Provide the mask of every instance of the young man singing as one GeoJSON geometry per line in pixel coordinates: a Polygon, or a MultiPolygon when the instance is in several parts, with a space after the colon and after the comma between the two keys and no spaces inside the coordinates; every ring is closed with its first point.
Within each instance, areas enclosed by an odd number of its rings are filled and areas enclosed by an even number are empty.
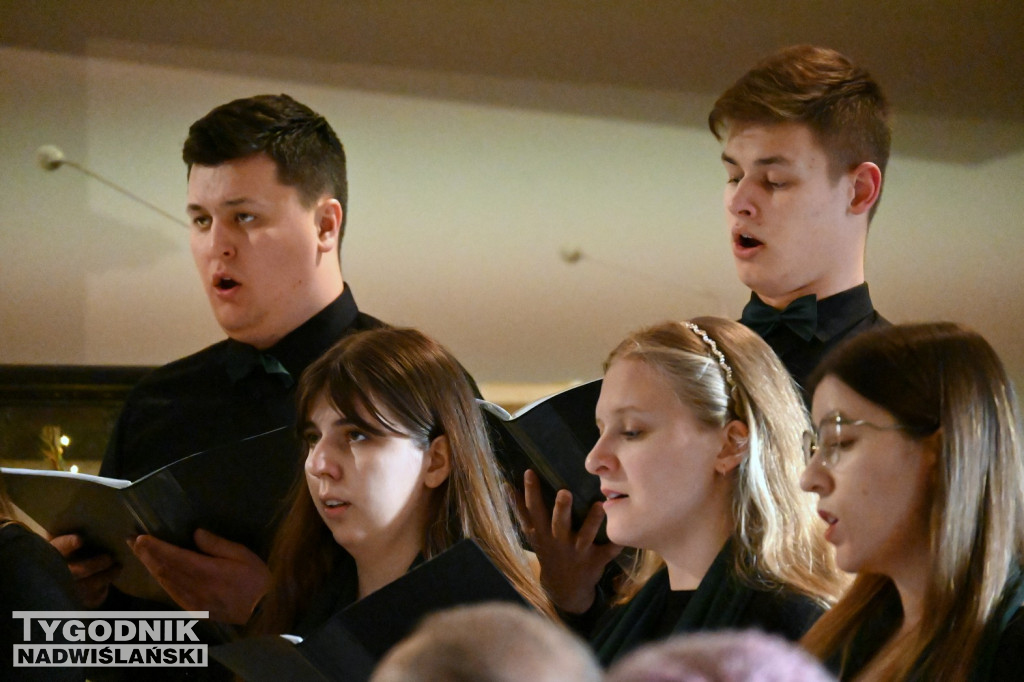
{"type": "Polygon", "coordinates": [[[738,277],[753,292],[740,320],[768,341],[801,387],[824,354],[844,339],[888,322],[874,309],[865,279],[865,254],[869,223],[877,208],[890,148],[889,109],[880,88],[868,73],[834,50],[812,46],[792,46],[769,56],[745,74],[718,98],[708,118],[710,130],[724,145],[721,157],[728,179],[723,199],[738,277]]]}

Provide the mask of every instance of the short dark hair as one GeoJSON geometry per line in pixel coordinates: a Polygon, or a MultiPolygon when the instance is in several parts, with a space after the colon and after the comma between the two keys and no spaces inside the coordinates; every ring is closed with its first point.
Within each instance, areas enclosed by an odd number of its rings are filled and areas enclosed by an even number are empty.
{"type": "MultiPolygon", "coordinates": [[[[739,79],[719,97],[708,117],[709,128],[720,142],[731,123],[764,124],[797,123],[807,125],[828,156],[830,176],[834,179],[865,161],[874,162],[884,174],[890,152],[891,138],[888,104],[877,82],[863,69],[835,50],[811,45],[799,45],[785,48],[764,59],[739,79]]],[[[872,217],[877,206],[877,201],[870,211],[872,217]]]]}
{"type": "Polygon", "coordinates": [[[324,194],[329,194],[338,200],[343,210],[342,235],[347,217],[347,185],[345,152],[340,140],[324,117],[285,94],[277,95],[261,95],[233,100],[217,107],[191,125],[183,149],[183,159],[190,171],[194,164],[212,166],[262,153],[275,161],[279,181],[298,190],[301,202],[308,207],[324,194]]]}

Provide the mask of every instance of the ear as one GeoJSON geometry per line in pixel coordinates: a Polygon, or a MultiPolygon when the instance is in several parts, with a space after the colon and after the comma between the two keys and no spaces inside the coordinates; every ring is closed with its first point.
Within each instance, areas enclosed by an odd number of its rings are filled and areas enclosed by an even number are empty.
{"type": "Polygon", "coordinates": [[[853,190],[849,210],[852,214],[858,215],[867,213],[879,198],[882,185],[882,175],[878,166],[871,162],[863,162],[850,173],[853,190]]]}
{"type": "Polygon", "coordinates": [[[943,443],[943,432],[941,428],[922,439],[924,456],[926,460],[926,466],[931,469],[937,469],[941,458],[943,443]]]}
{"type": "Polygon", "coordinates": [[[327,253],[338,248],[340,239],[343,211],[340,203],[337,199],[325,197],[321,200],[316,209],[314,216],[315,224],[317,228],[318,249],[319,253],[327,253]]]}
{"type": "Polygon", "coordinates": [[[737,468],[747,454],[749,442],[749,432],[746,424],[738,420],[731,420],[723,429],[723,443],[722,448],[715,459],[715,470],[718,474],[725,475],[737,468]]]}
{"type": "Polygon", "coordinates": [[[438,487],[447,480],[451,469],[450,444],[447,435],[439,435],[431,442],[425,454],[425,471],[424,482],[427,487],[433,489],[438,487]]]}

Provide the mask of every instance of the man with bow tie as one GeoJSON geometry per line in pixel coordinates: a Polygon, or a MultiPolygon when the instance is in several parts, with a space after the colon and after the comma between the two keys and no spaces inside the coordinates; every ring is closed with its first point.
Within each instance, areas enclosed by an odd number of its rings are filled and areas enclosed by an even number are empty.
{"type": "MultiPolygon", "coordinates": [[[[191,127],[182,152],[187,165],[190,248],[214,317],[229,338],[154,371],[131,392],[120,415],[100,470],[101,475],[134,480],[187,455],[228,444],[283,426],[295,427],[294,385],[303,370],[348,332],[380,326],[381,322],[360,312],[341,272],[340,248],[345,226],[347,195],[346,165],[343,147],[326,119],[290,97],[265,95],[232,101],[212,110],[191,127]]],[[[194,538],[198,552],[143,535],[131,547],[165,590],[183,609],[210,612],[211,620],[244,624],[264,591],[269,571],[257,551],[200,529],[194,538]]],[[[82,559],[74,553],[82,546],[78,535],[54,537],[53,543],[67,558],[87,606],[123,607],[125,596],[108,589],[118,570],[107,554],[82,559]]],[[[264,509],[238,509],[238,515],[253,515],[264,509]]],[[[223,485],[232,485],[234,472],[225,471],[223,485]]],[[[279,500],[267,499],[266,509],[275,509],[279,500]]],[[[280,455],[294,458],[299,471],[298,451],[280,455]]]]}
{"type": "Polygon", "coordinates": [[[822,357],[842,340],[887,322],[873,307],[865,279],[865,253],[869,223],[878,205],[890,144],[887,103],[877,83],[867,73],[833,50],[811,46],[797,46],[784,49],[760,62],[718,98],[708,118],[712,133],[725,144],[721,156],[728,178],[724,198],[735,264],[740,280],[753,291],[740,320],[761,335],[777,353],[801,388],[822,357]]]}

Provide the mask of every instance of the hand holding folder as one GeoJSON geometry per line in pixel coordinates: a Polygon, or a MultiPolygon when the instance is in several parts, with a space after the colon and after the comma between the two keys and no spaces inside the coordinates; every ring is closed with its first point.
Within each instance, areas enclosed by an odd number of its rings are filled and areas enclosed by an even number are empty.
{"type": "Polygon", "coordinates": [[[279,509],[299,471],[298,446],[290,428],[283,427],[238,442],[186,456],[133,482],[60,471],[0,468],[7,491],[15,505],[53,536],[75,533],[84,538],[86,551],[110,553],[124,568],[113,584],[129,595],[167,602],[169,598],[130,549],[125,541],[143,533],[188,549],[195,549],[193,535],[199,527],[264,555],[275,527],[279,509]]]}

